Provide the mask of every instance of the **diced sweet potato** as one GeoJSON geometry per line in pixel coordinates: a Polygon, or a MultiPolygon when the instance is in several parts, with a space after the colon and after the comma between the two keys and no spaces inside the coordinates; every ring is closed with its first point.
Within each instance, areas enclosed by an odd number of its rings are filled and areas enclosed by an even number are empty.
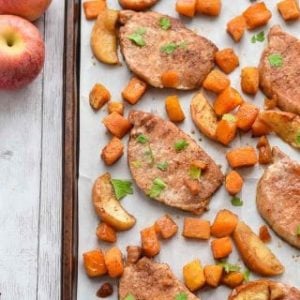
{"type": "Polygon", "coordinates": [[[258,92],[259,86],[259,73],[258,68],[254,67],[246,67],[242,69],[241,76],[241,87],[244,93],[252,95],[254,95],[258,92]]]}
{"type": "Polygon", "coordinates": [[[259,109],[254,105],[253,104],[244,102],[239,108],[236,115],[237,119],[237,127],[242,130],[245,131],[249,131],[252,127],[252,126],[256,119],[258,115],[259,111],[259,109]]]}
{"type": "Polygon", "coordinates": [[[137,103],[141,98],[144,94],[147,88],[147,84],[143,81],[137,78],[138,77],[133,77],[129,82],[128,84],[122,92],[122,96],[124,100],[133,105],[137,103]]]}
{"type": "Polygon", "coordinates": [[[231,288],[234,288],[240,285],[241,285],[244,280],[244,276],[241,272],[235,271],[236,272],[231,272],[224,275],[222,279],[222,283],[231,288]]]}
{"type": "Polygon", "coordinates": [[[105,9],[106,9],[106,0],[97,0],[93,1],[87,1],[83,3],[83,5],[85,16],[87,20],[92,20],[97,18],[99,13],[105,9]]]}
{"type": "Polygon", "coordinates": [[[298,19],[300,15],[299,7],[297,1],[295,0],[282,0],[284,1],[280,1],[277,5],[278,10],[285,21],[290,21],[298,19]]]}
{"type": "Polygon", "coordinates": [[[218,95],[214,103],[214,109],[217,115],[222,116],[220,115],[226,114],[230,112],[236,108],[238,106],[243,103],[243,100],[241,96],[238,91],[231,87],[228,87],[222,92],[218,95]]]}
{"type": "Polygon", "coordinates": [[[225,185],[226,189],[230,195],[234,195],[238,194],[241,190],[244,182],[243,179],[239,173],[233,170],[227,174],[225,181],[225,185]]]}
{"type": "Polygon", "coordinates": [[[195,196],[198,195],[201,190],[201,188],[200,184],[198,180],[194,180],[185,178],[184,181],[184,183],[189,190],[190,190],[191,194],[195,196]]]}
{"type": "Polygon", "coordinates": [[[222,72],[216,69],[210,72],[206,78],[203,83],[203,87],[208,90],[217,94],[221,93],[224,90],[230,85],[230,79],[222,72]]]}
{"type": "Polygon", "coordinates": [[[184,219],[184,226],[182,235],[187,238],[201,239],[208,240],[210,237],[210,223],[209,221],[196,218],[192,218],[188,217],[184,219]]]}
{"type": "Polygon", "coordinates": [[[215,237],[220,238],[225,237],[231,235],[237,225],[238,219],[237,215],[228,210],[225,209],[218,212],[213,223],[211,227],[211,234],[215,237]]]}
{"type": "Polygon", "coordinates": [[[185,118],[185,116],[180,104],[178,96],[174,95],[172,96],[168,96],[165,101],[166,112],[167,112],[169,119],[173,122],[182,122],[185,118]]]}
{"type": "Polygon", "coordinates": [[[192,17],[195,15],[196,9],[196,4],[197,0],[177,0],[176,3],[176,10],[178,13],[188,17],[192,17]]]}
{"type": "Polygon", "coordinates": [[[158,239],[157,234],[153,225],[150,227],[144,229],[140,232],[141,236],[142,248],[144,254],[149,257],[153,257],[159,253],[160,251],[160,245],[158,239]]]}
{"type": "Polygon", "coordinates": [[[163,239],[167,239],[170,238],[177,233],[178,229],[178,227],[177,225],[172,218],[168,215],[164,215],[155,222],[155,230],[163,239]]]}
{"type": "Polygon", "coordinates": [[[266,136],[261,136],[257,144],[257,147],[259,155],[259,163],[262,164],[268,164],[272,162],[272,152],[271,147],[268,140],[266,136]]]}
{"type": "Polygon", "coordinates": [[[204,161],[200,160],[195,160],[191,162],[191,166],[194,167],[201,169],[199,170],[204,170],[208,167],[208,163],[204,161]]]}
{"type": "Polygon", "coordinates": [[[224,238],[219,238],[212,241],[211,243],[211,247],[213,255],[215,259],[222,259],[228,257],[232,251],[232,243],[229,237],[222,237],[224,238]]]}
{"type": "Polygon", "coordinates": [[[244,11],[243,15],[246,21],[248,29],[254,29],[258,27],[266,25],[272,16],[271,10],[270,12],[263,1],[258,3],[254,3],[244,11]]]}
{"type": "Polygon", "coordinates": [[[85,269],[88,276],[92,277],[96,277],[101,276],[107,273],[107,269],[105,263],[103,252],[100,250],[94,250],[87,252],[83,253],[83,260],[85,269]]]}
{"type": "Polygon", "coordinates": [[[271,130],[270,129],[264,122],[260,120],[259,115],[258,116],[253,124],[251,128],[252,132],[252,136],[257,137],[264,136],[262,135],[267,135],[269,134],[271,130]]]}
{"type": "Polygon", "coordinates": [[[217,141],[218,141],[224,145],[227,145],[235,138],[237,130],[237,125],[236,121],[226,120],[228,119],[223,119],[218,122],[218,123],[216,131],[216,137],[217,141]]]}
{"type": "Polygon", "coordinates": [[[109,132],[113,135],[119,138],[121,138],[131,129],[132,125],[128,120],[116,112],[114,112],[112,113],[103,119],[103,123],[106,127],[109,132]]]}
{"type": "Polygon", "coordinates": [[[114,164],[117,160],[119,160],[121,156],[122,156],[124,151],[124,147],[121,140],[119,138],[115,137],[113,137],[109,143],[103,148],[101,155],[101,157],[105,163],[105,164],[109,166],[114,164]]]}
{"type": "Polygon", "coordinates": [[[102,108],[105,103],[109,101],[111,96],[109,91],[101,84],[95,84],[93,88],[90,93],[89,98],[90,103],[91,107],[95,110],[98,110],[102,108]]]}
{"type": "Polygon", "coordinates": [[[196,9],[197,12],[205,15],[212,16],[217,16],[220,14],[222,6],[222,4],[221,0],[197,0],[196,9]]]}
{"type": "Polygon", "coordinates": [[[170,71],[165,71],[161,76],[162,85],[167,88],[176,88],[180,83],[180,78],[178,72],[173,70],[168,70],[170,71]]]}
{"type": "Polygon", "coordinates": [[[108,275],[113,278],[119,277],[123,274],[124,268],[122,257],[122,254],[119,248],[118,247],[114,247],[105,252],[105,257],[104,255],[105,262],[106,268],[107,266],[108,275]]]}
{"type": "Polygon", "coordinates": [[[221,70],[227,74],[231,73],[233,70],[239,66],[239,60],[238,56],[234,53],[233,49],[229,48],[227,48],[217,52],[215,55],[215,61],[218,66],[221,70]]]}
{"type": "Polygon", "coordinates": [[[129,264],[135,264],[142,256],[142,248],[138,246],[127,246],[126,250],[127,252],[127,258],[126,263],[129,264]]]}
{"type": "Polygon", "coordinates": [[[264,104],[264,109],[266,110],[270,110],[274,109],[277,105],[277,99],[275,98],[270,99],[266,98],[265,97],[264,104]]]}
{"type": "Polygon", "coordinates": [[[271,236],[269,232],[268,227],[266,225],[262,225],[259,230],[259,238],[265,243],[267,243],[271,241],[271,236]]]}
{"type": "Polygon", "coordinates": [[[214,287],[214,288],[218,286],[221,280],[223,272],[223,267],[219,265],[208,265],[204,267],[204,273],[207,286],[208,284],[210,287],[214,287]]]}
{"type": "Polygon", "coordinates": [[[121,102],[116,102],[110,101],[108,104],[108,113],[110,114],[114,112],[116,112],[120,114],[121,115],[125,114],[124,113],[124,104],[121,102]]]}
{"type": "Polygon", "coordinates": [[[204,270],[203,269],[200,260],[196,259],[198,260],[194,260],[187,264],[183,267],[183,272],[184,282],[187,287],[190,291],[195,291],[199,289],[204,286],[205,282],[204,270]]]}
{"type": "Polygon", "coordinates": [[[245,146],[238,148],[234,149],[227,152],[226,157],[230,166],[233,168],[246,167],[252,166],[256,164],[258,160],[256,152],[254,148],[250,146],[245,146]]]}
{"type": "Polygon", "coordinates": [[[243,36],[247,26],[246,23],[245,17],[241,15],[234,18],[227,23],[227,31],[233,39],[235,42],[239,42],[243,36]]]}
{"type": "Polygon", "coordinates": [[[107,242],[112,243],[116,242],[117,238],[116,232],[112,227],[107,224],[103,222],[101,222],[98,226],[96,232],[96,234],[99,240],[107,242]]]}

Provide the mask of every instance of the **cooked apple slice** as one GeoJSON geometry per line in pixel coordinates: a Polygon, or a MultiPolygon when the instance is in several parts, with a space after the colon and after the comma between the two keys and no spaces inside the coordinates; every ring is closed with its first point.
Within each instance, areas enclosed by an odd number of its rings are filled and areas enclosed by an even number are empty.
{"type": "Polygon", "coordinates": [[[116,229],[121,231],[128,230],[134,226],[136,219],[125,210],[115,196],[111,182],[111,177],[109,173],[105,173],[96,180],[93,187],[92,194],[92,198],[95,209],[97,214],[102,221],[110,225],[116,229]]]}
{"type": "Polygon", "coordinates": [[[97,59],[102,62],[108,64],[118,64],[119,60],[117,54],[117,40],[116,25],[118,18],[118,11],[114,10],[106,9],[99,13],[97,20],[94,25],[91,36],[91,47],[94,54],[97,59]]]}
{"type": "Polygon", "coordinates": [[[233,233],[233,239],[237,247],[244,262],[248,267],[249,269],[258,274],[265,276],[269,276],[278,275],[284,272],[284,268],[283,266],[271,251],[247,225],[243,222],[239,221],[233,233]]]}

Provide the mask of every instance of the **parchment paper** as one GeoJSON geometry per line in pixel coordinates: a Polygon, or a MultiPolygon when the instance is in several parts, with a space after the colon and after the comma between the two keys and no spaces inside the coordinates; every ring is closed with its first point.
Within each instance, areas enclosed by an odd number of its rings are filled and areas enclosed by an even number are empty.
{"type": "MultiPolygon", "coordinates": [[[[121,160],[112,167],[106,167],[100,159],[100,151],[109,140],[110,136],[101,121],[107,114],[106,107],[96,114],[90,107],[88,99],[89,92],[95,83],[100,82],[110,90],[113,101],[121,101],[121,92],[130,79],[131,75],[124,62],[119,66],[108,66],[100,63],[93,58],[89,44],[93,21],[86,21],[82,15],[81,42],[80,103],[80,158],[79,181],[79,243],[78,276],[78,300],[99,299],[95,294],[102,283],[108,281],[114,284],[114,294],[109,299],[118,299],[116,282],[106,277],[95,279],[88,278],[85,273],[82,261],[82,253],[95,248],[107,249],[112,246],[98,241],[95,233],[99,220],[94,211],[91,199],[91,191],[94,180],[100,175],[107,171],[111,173],[113,178],[130,180],[131,176],[128,168],[126,151],[121,160]]],[[[161,241],[161,252],[155,259],[160,262],[168,263],[178,278],[182,280],[182,269],[183,265],[195,258],[199,258],[203,265],[214,263],[211,252],[209,242],[186,240],[181,236],[183,217],[190,215],[168,207],[148,198],[134,185],[134,195],[128,196],[122,200],[122,205],[138,219],[136,225],[128,232],[118,233],[118,239],[117,244],[125,254],[126,245],[140,245],[140,230],[150,225],[163,214],[168,213],[172,215],[179,226],[179,233],[170,240],[161,241]]],[[[300,21],[286,25],[279,15],[276,8],[276,1],[272,0],[265,1],[273,13],[273,17],[267,26],[252,32],[247,32],[240,43],[235,44],[226,32],[226,23],[232,18],[240,14],[251,2],[246,0],[223,0],[222,14],[217,19],[198,15],[191,19],[181,17],[182,21],[190,28],[198,33],[211,39],[219,48],[232,47],[239,55],[241,67],[258,65],[259,59],[266,42],[251,44],[251,38],[253,34],[264,30],[266,34],[272,25],[279,24],[288,32],[300,37],[300,21]]],[[[175,94],[179,95],[187,119],[180,126],[184,131],[194,137],[198,143],[217,163],[222,165],[223,173],[229,169],[224,155],[228,149],[204,137],[195,127],[190,118],[189,104],[196,91],[184,92],[173,90],[167,90],[149,89],[141,101],[133,107],[126,105],[126,117],[130,108],[153,112],[166,119],[164,104],[165,96],[175,94]]],[[[244,203],[243,207],[235,207],[231,205],[229,196],[223,186],[213,197],[210,206],[210,210],[201,217],[212,221],[218,210],[225,208],[232,210],[256,232],[264,222],[257,212],[255,203],[256,185],[263,171],[263,167],[258,165],[254,168],[247,168],[240,171],[246,181],[240,196],[244,203]]],[[[274,252],[286,268],[285,274],[274,279],[300,287],[300,251],[290,246],[272,233],[272,242],[268,245],[274,252]]],[[[222,286],[216,289],[202,289],[197,294],[202,300],[220,300],[227,299],[230,289],[222,286]]],[[[152,10],[178,17],[175,8],[175,0],[161,0],[152,10]]],[[[270,145],[276,145],[293,158],[299,160],[299,153],[276,136],[270,136],[270,145]]],[[[249,133],[235,139],[230,147],[249,144],[256,146],[257,139],[252,139],[249,133]]],[[[240,90],[240,67],[230,74],[232,86],[240,90]]],[[[244,96],[246,100],[254,103],[262,108],[264,96],[261,92],[254,97],[244,96]]],[[[232,263],[239,263],[244,267],[235,250],[227,260],[232,263]]],[[[117,0],[109,0],[108,4],[110,8],[120,9],[117,0]]],[[[127,136],[122,140],[127,146],[127,136]]],[[[251,279],[258,278],[251,272],[251,279]]],[[[213,101],[213,95],[205,93],[213,101]]]]}

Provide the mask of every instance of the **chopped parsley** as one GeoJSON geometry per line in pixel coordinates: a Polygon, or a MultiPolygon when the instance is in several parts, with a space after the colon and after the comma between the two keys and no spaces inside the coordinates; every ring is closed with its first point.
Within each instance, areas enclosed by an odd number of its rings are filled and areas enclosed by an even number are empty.
{"type": "Polygon", "coordinates": [[[127,294],[125,298],[122,300],[136,300],[136,298],[131,294],[127,294]]]}
{"type": "Polygon", "coordinates": [[[153,152],[149,144],[148,146],[148,150],[143,153],[149,158],[150,162],[151,165],[153,166],[155,160],[153,152]]]}
{"type": "Polygon", "coordinates": [[[158,169],[162,171],[166,171],[168,167],[168,162],[166,161],[159,163],[156,165],[158,169]]]}
{"type": "Polygon", "coordinates": [[[167,186],[165,182],[160,178],[155,178],[153,182],[151,188],[148,193],[148,195],[152,198],[154,198],[159,197],[162,192],[167,186]]]}
{"type": "Polygon", "coordinates": [[[258,33],[253,35],[251,39],[252,44],[253,43],[266,41],[265,40],[265,35],[264,31],[262,31],[258,33]]]}
{"type": "Polygon", "coordinates": [[[296,136],[296,144],[299,145],[300,145],[300,132],[298,132],[298,134],[296,136]]]}
{"type": "Polygon", "coordinates": [[[164,30],[167,30],[171,28],[171,24],[170,19],[166,17],[162,17],[159,21],[159,23],[160,27],[164,30]]]}
{"type": "Polygon", "coordinates": [[[194,180],[198,180],[200,178],[201,174],[201,169],[195,166],[191,166],[189,170],[189,174],[190,178],[194,180]]]}
{"type": "Polygon", "coordinates": [[[222,117],[223,120],[226,120],[230,122],[236,122],[237,119],[234,115],[230,114],[224,114],[222,117]]]}
{"type": "Polygon", "coordinates": [[[146,29],[144,28],[138,28],[136,31],[128,36],[128,39],[135,43],[137,45],[141,47],[145,46],[146,44],[144,38],[144,34],[146,33],[146,29]]]}
{"type": "Polygon", "coordinates": [[[244,281],[247,282],[249,281],[250,277],[250,271],[248,269],[244,269],[246,270],[243,272],[244,281]]]}
{"type": "Polygon", "coordinates": [[[149,142],[149,138],[143,134],[139,134],[141,135],[138,135],[136,139],[138,143],[145,144],[149,142]]]}
{"type": "Polygon", "coordinates": [[[172,42],[170,43],[168,43],[164,45],[160,48],[160,51],[165,53],[168,54],[172,54],[178,47],[178,45],[172,42]]]}
{"type": "Polygon", "coordinates": [[[218,263],[218,265],[222,266],[225,272],[227,273],[231,272],[240,271],[241,267],[240,266],[236,264],[232,264],[225,261],[218,263]]]}
{"type": "Polygon", "coordinates": [[[189,144],[186,140],[182,139],[177,141],[176,141],[174,145],[174,147],[177,153],[178,152],[185,150],[189,145],[189,144]]]}
{"type": "Polygon", "coordinates": [[[127,180],[111,179],[111,182],[117,199],[119,200],[123,198],[127,195],[129,194],[133,194],[132,183],[131,181],[127,180]]]}
{"type": "Polygon", "coordinates": [[[174,300],[187,300],[188,298],[186,293],[182,292],[178,294],[177,294],[174,300]]]}
{"type": "Polygon", "coordinates": [[[233,206],[241,206],[243,205],[243,201],[238,197],[234,196],[233,198],[232,196],[231,203],[233,206]]]}
{"type": "Polygon", "coordinates": [[[283,64],[283,57],[279,54],[271,54],[268,56],[268,60],[271,66],[277,68],[277,67],[281,67],[283,64]]]}
{"type": "Polygon", "coordinates": [[[300,224],[298,224],[296,228],[296,235],[299,236],[300,236],[300,224]]]}

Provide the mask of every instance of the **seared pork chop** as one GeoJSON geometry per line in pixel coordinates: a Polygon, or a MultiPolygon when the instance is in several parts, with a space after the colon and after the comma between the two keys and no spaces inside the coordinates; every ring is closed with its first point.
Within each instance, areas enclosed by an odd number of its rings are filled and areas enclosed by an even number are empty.
{"type": "Polygon", "coordinates": [[[209,40],[196,34],[192,31],[186,28],[182,22],[174,18],[154,12],[139,13],[131,11],[120,11],[120,22],[125,25],[120,27],[119,36],[121,49],[130,70],[154,87],[163,88],[162,75],[169,71],[176,71],[178,74],[178,83],[175,87],[178,89],[188,90],[200,87],[202,83],[214,65],[214,55],[218,48],[209,40]],[[134,36],[140,40],[133,41],[134,36]],[[166,20],[161,23],[161,20],[166,20]]]}
{"type": "Polygon", "coordinates": [[[171,122],[163,120],[159,117],[149,113],[138,111],[134,111],[130,113],[129,118],[134,127],[131,131],[128,149],[128,159],[131,173],[139,188],[152,198],[173,207],[199,214],[206,210],[212,195],[222,183],[223,179],[223,175],[214,161],[197,144],[190,136],[186,134],[171,122]],[[191,164],[196,161],[199,161],[205,164],[206,168],[200,176],[200,170],[195,169],[191,164]]]}
{"type": "Polygon", "coordinates": [[[300,292],[297,288],[289,286],[289,285],[278,282],[266,280],[257,280],[255,281],[249,282],[235,288],[231,293],[228,298],[228,300],[288,300],[300,300],[300,292]]]}
{"type": "Polygon", "coordinates": [[[275,146],[273,149],[273,164],[266,169],[258,184],[256,201],[259,212],[266,221],[278,235],[292,245],[300,249],[300,237],[297,233],[297,229],[300,224],[300,164],[297,162],[292,160],[275,146]]]}
{"type": "Polygon", "coordinates": [[[158,299],[165,300],[169,299],[172,300],[177,298],[175,297],[181,294],[187,297],[183,299],[194,300],[199,299],[186,288],[174,275],[167,264],[156,263],[149,259],[144,257],[135,264],[131,264],[126,266],[123,274],[120,280],[119,289],[119,299],[125,299],[126,296],[131,295],[137,300],[149,300],[158,299]]]}
{"type": "Polygon", "coordinates": [[[268,36],[269,44],[267,48],[264,51],[262,55],[259,67],[260,77],[260,84],[265,94],[270,98],[274,98],[277,100],[277,104],[279,108],[285,111],[300,114],[300,40],[295,37],[290,35],[282,30],[280,26],[275,26],[271,28],[268,36]],[[273,56],[273,67],[270,62],[273,56]],[[282,66],[280,61],[282,58],[282,66]]]}

